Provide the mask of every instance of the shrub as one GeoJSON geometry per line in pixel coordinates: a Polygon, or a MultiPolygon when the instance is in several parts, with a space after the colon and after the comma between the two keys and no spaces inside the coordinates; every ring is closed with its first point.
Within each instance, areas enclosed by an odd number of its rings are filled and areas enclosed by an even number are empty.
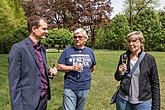
{"type": "Polygon", "coordinates": [[[23,27],[20,27],[15,30],[13,31],[15,32],[12,32],[3,36],[1,36],[0,41],[0,53],[9,53],[11,46],[15,43],[20,41],[28,36],[28,32],[26,27],[22,26],[23,27]]]}

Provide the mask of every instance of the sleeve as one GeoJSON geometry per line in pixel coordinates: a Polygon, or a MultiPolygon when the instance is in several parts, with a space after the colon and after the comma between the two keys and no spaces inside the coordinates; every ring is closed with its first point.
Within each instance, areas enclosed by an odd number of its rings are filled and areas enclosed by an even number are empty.
{"type": "Polygon", "coordinates": [[[91,51],[92,55],[92,62],[93,64],[91,65],[96,65],[96,61],[95,56],[93,52],[94,51],[91,51]]]}
{"type": "Polygon", "coordinates": [[[158,73],[157,66],[156,62],[154,57],[153,57],[152,61],[151,65],[152,63],[151,74],[151,82],[152,96],[152,110],[160,110],[160,86],[158,73]]]}
{"type": "Polygon", "coordinates": [[[65,63],[66,53],[66,49],[64,49],[64,50],[60,56],[58,60],[58,63],[61,64],[65,64],[66,62],[65,63]]]}
{"type": "Polygon", "coordinates": [[[21,82],[20,83],[21,69],[21,52],[20,54],[18,47],[17,49],[17,45],[13,45],[10,51],[8,61],[9,65],[8,67],[8,71],[9,87],[10,91],[11,101],[12,110],[17,110],[15,109],[19,110],[18,109],[20,110],[24,108],[22,108],[23,106],[23,105],[21,101],[22,100],[21,97],[22,99],[21,94],[21,90],[20,86],[21,82]]]}

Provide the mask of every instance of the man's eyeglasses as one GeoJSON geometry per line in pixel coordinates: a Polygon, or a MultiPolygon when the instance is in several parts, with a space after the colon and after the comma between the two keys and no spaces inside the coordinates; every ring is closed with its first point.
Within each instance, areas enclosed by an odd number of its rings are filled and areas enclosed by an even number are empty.
{"type": "Polygon", "coordinates": [[[84,37],[82,36],[74,36],[74,39],[78,39],[76,38],[82,39],[84,37]]]}

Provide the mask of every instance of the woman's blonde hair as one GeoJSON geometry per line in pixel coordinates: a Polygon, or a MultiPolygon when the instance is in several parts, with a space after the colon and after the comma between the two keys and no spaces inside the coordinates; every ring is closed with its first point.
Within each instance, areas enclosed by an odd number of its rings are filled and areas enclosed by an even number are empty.
{"type": "Polygon", "coordinates": [[[128,39],[133,36],[136,35],[138,39],[141,43],[142,45],[141,46],[141,50],[144,51],[144,44],[145,40],[142,32],[140,31],[135,31],[131,32],[127,35],[128,39]]]}

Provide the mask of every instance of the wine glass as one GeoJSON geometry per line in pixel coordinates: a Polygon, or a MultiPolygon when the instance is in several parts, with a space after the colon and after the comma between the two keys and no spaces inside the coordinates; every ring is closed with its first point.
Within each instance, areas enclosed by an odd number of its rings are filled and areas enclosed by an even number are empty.
{"type": "MultiPolygon", "coordinates": [[[[127,66],[127,63],[128,57],[126,53],[125,52],[122,56],[122,64],[126,66],[124,67],[127,68],[126,64],[127,66]]],[[[126,69],[125,73],[129,72],[127,71],[126,69]]]]}
{"type": "Polygon", "coordinates": [[[128,57],[126,53],[122,55],[122,64],[127,64],[127,61],[128,57]]]}
{"type": "Polygon", "coordinates": [[[78,71],[77,79],[78,77],[78,79],[81,78],[81,73],[83,70],[83,63],[82,59],[80,60],[79,60],[77,64],[81,67],[80,71],[78,71]]]}

